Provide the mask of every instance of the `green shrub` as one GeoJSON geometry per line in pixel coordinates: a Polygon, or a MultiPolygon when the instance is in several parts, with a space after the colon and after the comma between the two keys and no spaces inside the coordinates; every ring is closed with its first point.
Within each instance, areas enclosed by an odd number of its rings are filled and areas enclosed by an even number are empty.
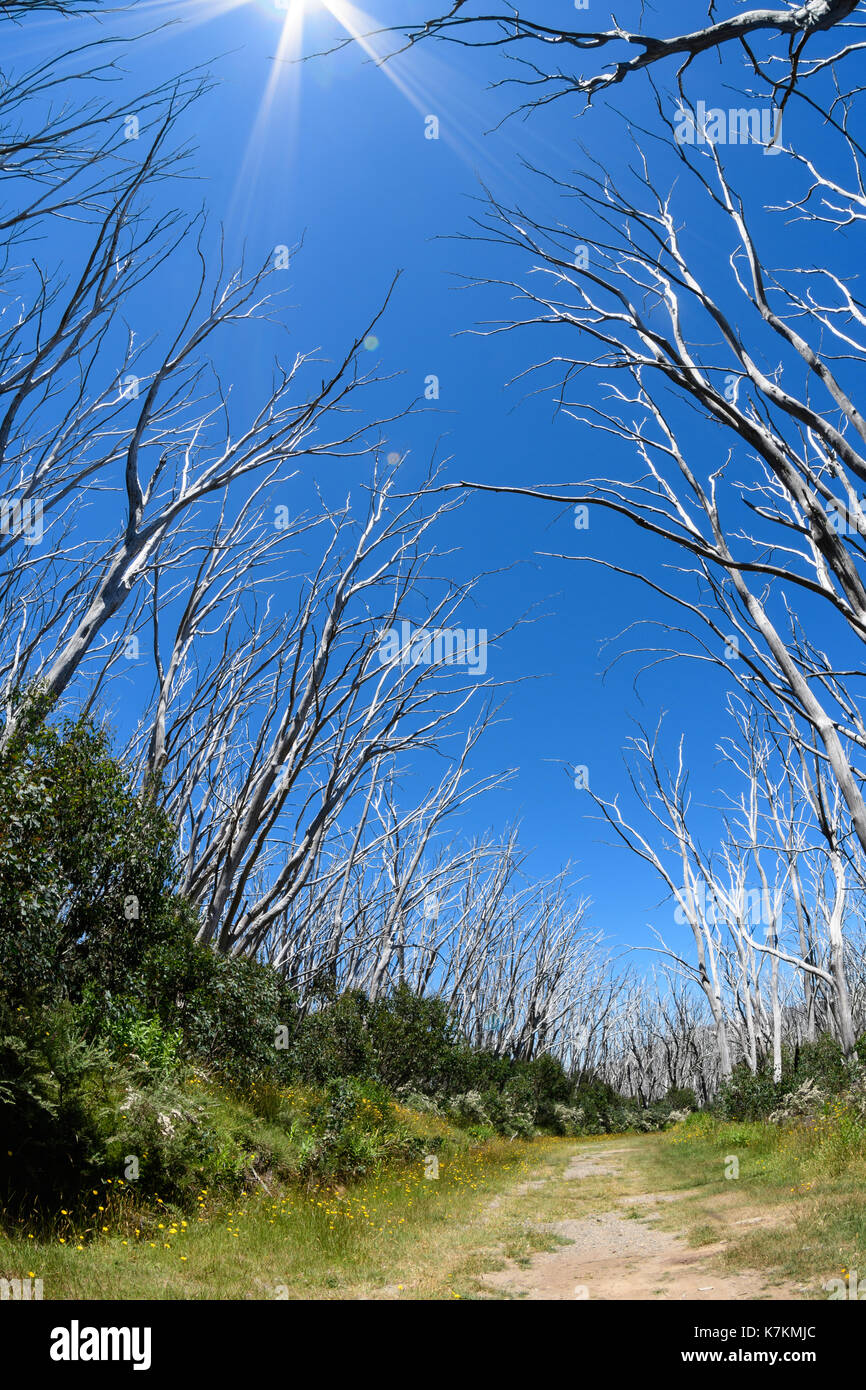
{"type": "Polygon", "coordinates": [[[698,1107],[698,1102],[694,1090],[688,1087],[671,1087],[663,1097],[662,1104],[670,1110],[681,1111],[695,1111],[698,1107]]]}
{"type": "Polygon", "coordinates": [[[309,1115],[310,1129],[301,1146],[302,1171],[309,1176],[339,1179],[358,1177],[386,1161],[421,1156],[424,1142],[398,1121],[392,1101],[385,1090],[377,1083],[349,1077],[333,1078],[312,1106],[309,1115]]]}
{"type": "Polygon", "coordinates": [[[596,1078],[583,1080],[573,1091],[570,1104],[583,1111],[587,1133],[602,1133],[617,1132],[628,1125],[625,1112],[623,1098],[608,1084],[596,1078]]]}
{"type": "Polygon", "coordinates": [[[775,1083],[767,1061],[753,1074],[743,1061],[735,1067],[729,1080],[720,1090],[714,1102],[714,1108],[721,1117],[734,1120],[758,1121],[784,1112],[787,1097],[809,1083],[824,1095],[840,1095],[849,1087],[860,1065],[859,1057],[852,1063],[846,1062],[839,1044],[827,1033],[812,1043],[805,1043],[792,1050],[787,1048],[783,1050],[782,1081],[775,1083]]]}
{"type": "Polygon", "coordinates": [[[476,1090],[472,1089],[464,1093],[451,1097],[449,1102],[448,1113],[454,1120],[470,1125],[480,1125],[487,1126],[491,1124],[491,1118],[487,1110],[484,1097],[476,1090]]]}
{"type": "Polygon", "coordinates": [[[222,957],[206,947],[194,944],[189,953],[189,971],[185,978],[166,973],[162,977],[161,987],[172,1001],[167,1017],[169,1022],[182,1033],[185,1052],[239,1081],[269,1074],[288,1074],[292,1035],[297,1025],[297,1012],[293,998],[282,978],[270,967],[246,957],[222,957]],[[278,1047],[284,1027],[288,1032],[289,1050],[278,1047]]]}
{"type": "Polygon", "coordinates": [[[130,1157],[137,1160],[136,1190],[187,1207],[201,1189],[238,1188],[254,1159],[253,1136],[240,1132],[204,1100],[192,1099],[181,1083],[167,1076],[148,1077],[143,1082],[136,1078],[129,1080],[119,1101],[105,1110],[104,1170],[115,1175],[126,1172],[130,1157]]]}
{"type": "Polygon", "coordinates": [[[108,1034],[118,1050],[141,1062],[145,1067],[155,1072],[166,1073],[178,1070],[181,1064],[180,1051],[182,1040],[182,1033],[168,1031],[158,1017],[128,1021],[108,1034]]]}
{"type": "Polygon", "coordinates": [[[384,1085],[393,1090],[410,1082],[424,1093],[449,1088],[460,1075],[459,1039],[456,1021],[446,1003],[437,997],[426,997],[415,994],[406,984],[401,984],[391,995],[378,1001],[370,1007],[367,1023],[376,1075],[384,1085]]]}
{"type": "Polygon", "coordinates": [[[289,1060],[292,1076],[310,1085],[323,1086],[331,1079],[339,1076],[372,1077],[375,1069],[367,1021],[370,1009],[369,1001],[361,991],[348,991],[323,1007],[305,1015],[298,1023],[293,1036],[289,1060]]]}
{"type": "Polygon", "coordinates": [[[765,1069],[753,1075],[747,1064],[743,1062],[734,1067],[730,1078],[720,1089],[715,1101],[715,1108],[720,1117],[727,1119],[752,1121],[759,1120],[777,1109],[788,1088],[785,1082],[774,1083],[771,1072],[765,1069]]]}
{"type": "Polygon", "coordinates": [[[786,1055],[785,1079],[790,1084],[812,1081],[820,1089],[836,1093],[845,1089],[851,1078],[851,1070],[845,1060],[840,1044],[825,1033],[816,1042],[800,1044],[793,1057],[786,1055]]]}
{"type": "Polygon", "coordinates": [[[516,1075],[506,1083],[505,1089],[515,1105],[529,1114],[533,1124],[545,1129],[555,1129],[557,1123],[556,1106],[564,1104],[571,1099],[572,1086],[560,1062],[549,1054],[542,1054],[532,1060],[518,1062],[515,1069],[516,1075]]]}
{"type": "Polygon", "coordinates": [[[496,1132],[511,1137],[531,1138],[536,1129],[534,1109],[527,1095],[528,1087],[513,1087],[507,1087],[502,1091],[491,1090],[485,1093],[482,1099],[483,1106],[496,1132]]]}
{"type": "Polygon", "coordinates": [[[111,1063],[106,1050],[83,1037],[68,1005],[54,1010],[14,1007],[0,998],[0,1201],[11,1209],[74,1193],[87,1183],[100,1162],[100,1133],[97,1114],[111,1063]]]}
{"type": "Polygon", "coordinates": [[[7,997],[21,1004],[38,996],[44,1004],[78,998],[87,980],[98,980],[107,995],[121,995],[135,990],[144,951],[176,930],[176,905],[173,890],[174,831],[166,815],[148,798],[138,797],[122,764],[111,755],[108,734],[86,718],[48,723],[43,703],[33,701],[0,752],[0,980],[7,997]]]}

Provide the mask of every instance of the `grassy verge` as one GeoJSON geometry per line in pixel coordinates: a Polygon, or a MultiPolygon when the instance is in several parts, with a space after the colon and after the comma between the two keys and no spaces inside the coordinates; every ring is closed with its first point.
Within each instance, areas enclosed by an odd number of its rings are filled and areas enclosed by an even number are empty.
{"type": "Polygon", "coordinates": [[[8,1276],[42,1278],[45,1299],[225,1299],[466,1298],[475,1294],[474,1276],[501,1263],[503,1257],[526,1258],[533,1249],[550,1248],[553,1238],[529,1230],[514,1214],[523,1179],[564,1166],[575,1145],[565,1140],[508,1141],[499,1139],[469,1146],[438,1159],[438,1175],[428,1160],[383,1169],[353,1184],[284,1185],[245,1191],[234,1200],[199,1193],[196,1212],[185,1215],[158,1200],[150,1206],[124,1206],[124,1197],[95,1189],[89,1231],[76,1234],[72,1215],[60,1217],[50,1239],[21,1228],[0,1241],[0,1270],[8,1276]]]}
{"type": "MultiPolygon", "coordinates": [[[[767,1271],[806,1298],[826,1298],[828,1280],[866,1282],[866,1154],[862,1124],[840,1103],[814,1119],[784,1126],[719,1120],[698,1114],[664,1134],[602,1136],[597,1139],[504,1139],[452,1127],[442,1118],[395,1106],[384,1137],[397,1129],[415,1143],[415,1154],[403,1159],[384,1156],[354,1182],[297,1171],[308,1135],[258,1117],[262,1128],[249,1137],[259,1150],[273,1127],[270,1168],[252,1163],[242,1189],[202,1185],[190,1201],[166,1200],[110,1176],[96,1182],[79,1205],[43,1216],[18,1214],[0,1238],[0,1276],[42,1279],[45,1299],[448,1299],[498,1296],[477,1282],[481,1274],[561,1243],[552,1224],[613,1209],[639,1220],[647,1217],[647,1194],[673,1199],[652,1202],[660,1226],[681,1233],[722,1269],[767,1271]],[[622,1157],[605,1155],[577,1181],[556,1181],[574,1154],[613,1146],[622,1157]]],[[[220,1105],[218,1129],[250,1126],[249,1111],[227,1092],[220,1105]]],[[[306,1099],[293,1093],[291,1106],[303,1110],[306,1099]]]]}
{"type": "Polygon", "coordinates": [[[646,1190],[678,1192],[681,1199],[660,1208],[664,1225],[685,1229],[692,1245],[726,1244],[718,1258],[726,1269],[771,1269],[799,1286],[806,1297],[827,1298],[826,1283],[832,1279],[850,1280],[855,1270],[866,1283],[866,1149],[862,1127],[840,1106],[810,1122],[783,1127],[765,1123],[722,1122],[707,1115],[697,1115],[664,1135],[651,1136],[634,1151],[646,1190]]]}

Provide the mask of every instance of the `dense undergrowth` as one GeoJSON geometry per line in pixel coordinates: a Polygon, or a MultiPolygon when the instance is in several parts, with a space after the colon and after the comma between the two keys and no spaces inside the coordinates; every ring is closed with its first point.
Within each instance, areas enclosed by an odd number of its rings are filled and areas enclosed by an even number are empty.
{"type": "MultiPolygon", "coordinates": [[[[134,788],[103,732],[89,720],[52,722],[36,704],[0,754],[0,1205],[8,1223],[57,1223],[59,1213],[86,1212],[90,1232],[94,1195],[125,1203],[168,1203],[176,1213],[192,1213],[202,1196],[285,1183],[345,1182],[390,1164],[422,1162],[503,1136],[510,1139],[659,1129],[696,1107],[693,1093],[680,1088],[647,1108],[591,1077],[570,1078],[555,1057],[518,1058],[473,1048],[461,1037],[444,1002],[399,986],[375,1001],[356,991],[339,994],[328,977],[302,1003],[280,974],[256,960],[221,955],[195,940],[195,918],[175,884],[175,830],[153,799],[134,788]]],[[[719,1117],[750,1122],[773,1115],[785,1123],[787,1105],[862,1136],[859,1082],[831,1039],[787,1056],[781,1085],[739,1067],[715,1103],[719,1117]]]]}
{"type": "Polygon", "coordinates": [[[374,1001],[357,991],[338,994],[331,979],[322,979],[302,1004],[280,973],[256,960],[222,955],[195,940],[195,917],[175,885],[175,829],[151,797],[132,786],[126,769],[113,757],[108,736],[88,719],[52,721],[36,701],[0,755],[0,1202],[8,1220],[88,1206],[105,1188],[190,1211],[203,1191],[239,1191],[252,1182],[350,1180],[386,1163],[419,1161],[448,1146],[548,1133],[560,1135],[662,1125],[682,1095],[642,1110],[592,1079],[574,1083],[554,1057],[515,1058],[469,1047],[443,1002],[399,986],[374,1001]]]}

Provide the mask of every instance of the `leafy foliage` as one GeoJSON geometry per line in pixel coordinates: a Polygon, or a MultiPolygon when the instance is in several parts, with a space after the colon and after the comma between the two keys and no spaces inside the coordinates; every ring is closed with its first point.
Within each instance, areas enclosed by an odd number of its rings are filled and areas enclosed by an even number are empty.
{"type": "Polygon", "coordinates": [[[421,1141],[392,1099],[396,1093],[474,1136],[530,1136],[540,1128],[564,1135],[649,1123],[598,1082],[575,1087],[556,1058],[544,1055],[528,1060],[471,1048],[443,999],[418,996],[404,985],[373,1001],[359,991],[320,995],[318,1007],[303,1012],[280,973],[254,959],[221,956],[196,941],[196,916],[177,890],[173,827],[146,790],[136,790],[126,768],[112,755],[108,733],[87,718],[51,721],[47,702],[35,695],[0,753],[0,1196],[12,1208],[27,1194],[50,1200],[84,1191],[100,1175],[116,1182],[134,1157],[138,1189],[185,1204],[203,1187],[239,1185],[262,1163],[315,1180],[357,1177],[383,1161],[418,1157],[421,1141]]]}
{"type": "Polygon", "coordinates": [[[783,1050],[782,1081],[774,1082],[771,1070],[766,1062],[754,1075],[744,1062],[736,1066],[728,1082],[720,1091],[715,1102],[716,1112],[725,1119],[749,1121],[758,1121],[783,1110],[788,1097],[809,1082],[823,1095],[843,1094],[866,1061],[866,1037],[859,1039],[856,1048],[856,1059],[851,1065],[846,1061],[839,1043],[826,1033],[813,1043],[804,1044],[794,1050],[783,1050]]]}
{"type": "Polygon", "coordinates": [[[0,753],[0,980],[7,996],[19,1003],[36,996],[44,1001],[78,997],[87,981],[96,979],[107,996],[136,992],[145,954],[179,933],[179,907],[172,891],[174,831],[167,817],[149,799],[136,796],[125,768],[111,755],[108,734],[85,718],[49,723],[42,704],[34,699],[0,753]]]}

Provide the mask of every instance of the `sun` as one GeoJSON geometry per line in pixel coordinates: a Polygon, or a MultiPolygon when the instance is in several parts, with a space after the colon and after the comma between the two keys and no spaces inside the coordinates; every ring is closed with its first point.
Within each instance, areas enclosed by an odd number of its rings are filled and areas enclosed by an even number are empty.
{"type": "Polygon", "coordinates": [[[305,57],[305,40],[310,29],[315,31],[314,53],[320,37],[326,48],[329,41],[322,27],[331,19],[335,39],[352,40],[370,61],[376,64],[408,101],[421,110],[426,100],[401,71],[399,62],[388,51],[388,30],[381,30],[374,17],[348,0],[139,0],[139,10],[152,12],[160,19],[170,12],[170,18],[196,27],[233,15],[238,16],[253,11],[264,21],[270,20],[278,33],[270,74],[263,91],[260,117],[265,119],[273,105],[278,86],[287,83],[289,70],[305,57]]]}
{"type": "Polygon", "coordinates": [[[347,36],[356,41],[368,56],[378,60],[383,55],[376,53],[367,36],[377,28],[373,18],[347,0],[216,0],[227,5],[242,3],[253,4],[258,10],[282,18],[282,30],[277,58],[284,61],[301,58],[305,18],[326,15],[331,17],[347,36]]]}
{"type": "Polygon", "coordinates": [[[249,140],[245,164],[238,181],[236,198],[249,203],[268,143],[268,132],[278,100],[283,109],[296,107],[300,101],[302,60],[321,43],[326,48],[335,39],[352,40],[401,92],[405,98],[420,109],[423,104],[417,93],[413,92],[395,66],[384,62],[385,51],[378,51],[372,39],[377,27],[375,19],[347,0],[204,0],[223,11],[247,6],[280,22],[279,36],[268,76],[262,91],[257,115],[249,140]],[[326,35],[330,20],[331,36],[326,35]]]}
{"type": "Polygon", "coordinates": [[[446,133],[445,140],[463,161],[474,168],[480,158],[504,175],[505,167],[489,148],[480,146],[477,137],[467,139],[464,131],[481,121],[471,99],[456,95],[451,70],[425,53],[420,63],[416,56],[411,68],[407,57],[394,42],[394,33],[349,0],[188,0],[193,4],[207,4],[225,9],[247,5],[282,20],[279,37],[247,149],[247,157],[236,188],[236,198],[250,204],[268,143],[268,132],[278,100],[283,110],[298,109],[301,98],[301,75],[306,57],[328,55],[330,49],[351,41],[425,121],[446,100],[458,112],[463,107],[466,117],[456,122],[459,133],[446,133]]]}
{"type": "Polygon", "coordinates": [[[317,12],[327,11],[330,7],[326,0],[245,0],[260,11],[284,22],[284,26],[296,23],[307,15],[317,12]]]}
{"type": "MultiPolygon", "coordinates": [[[[279,120],[282,153],[286,154],[286,133],[301,129],[297,116],[301,102],[302,76],[307,56],[322,56],[343,43],[352,42],[422,116],[435,108],[434,98],[416,60],[411,75],[401,58],[391,51],[393,34],[350,0],[139,0],[138,11],[149,11],[155,18],[179,21],[196,28],[225,20],[231,23],[255,14],[260,36],[270,30],[269,70],[261,87],[257,110],[246,143],[246,152],[235,182],[231,216],[246,217],[261,177],[275,121],[279,120]]],[[[434,83],[437,101],[448,87],[448,74],[439,72],[434,83]]],[[[164,25],[163,41],[169,34],[172,25],[164,25]]]]}
{"type": "Polygon", "coordinates": [[[138,9],[161,12],[171,11],[171,17],[188,24],[202,25],[234,12],[253,9],[262,16],[275,22],[292,31],[301,25],[305,16],[330,13],[336,15],[341,6],[336,0],[278,0],[142,0],[138,9]]]}

